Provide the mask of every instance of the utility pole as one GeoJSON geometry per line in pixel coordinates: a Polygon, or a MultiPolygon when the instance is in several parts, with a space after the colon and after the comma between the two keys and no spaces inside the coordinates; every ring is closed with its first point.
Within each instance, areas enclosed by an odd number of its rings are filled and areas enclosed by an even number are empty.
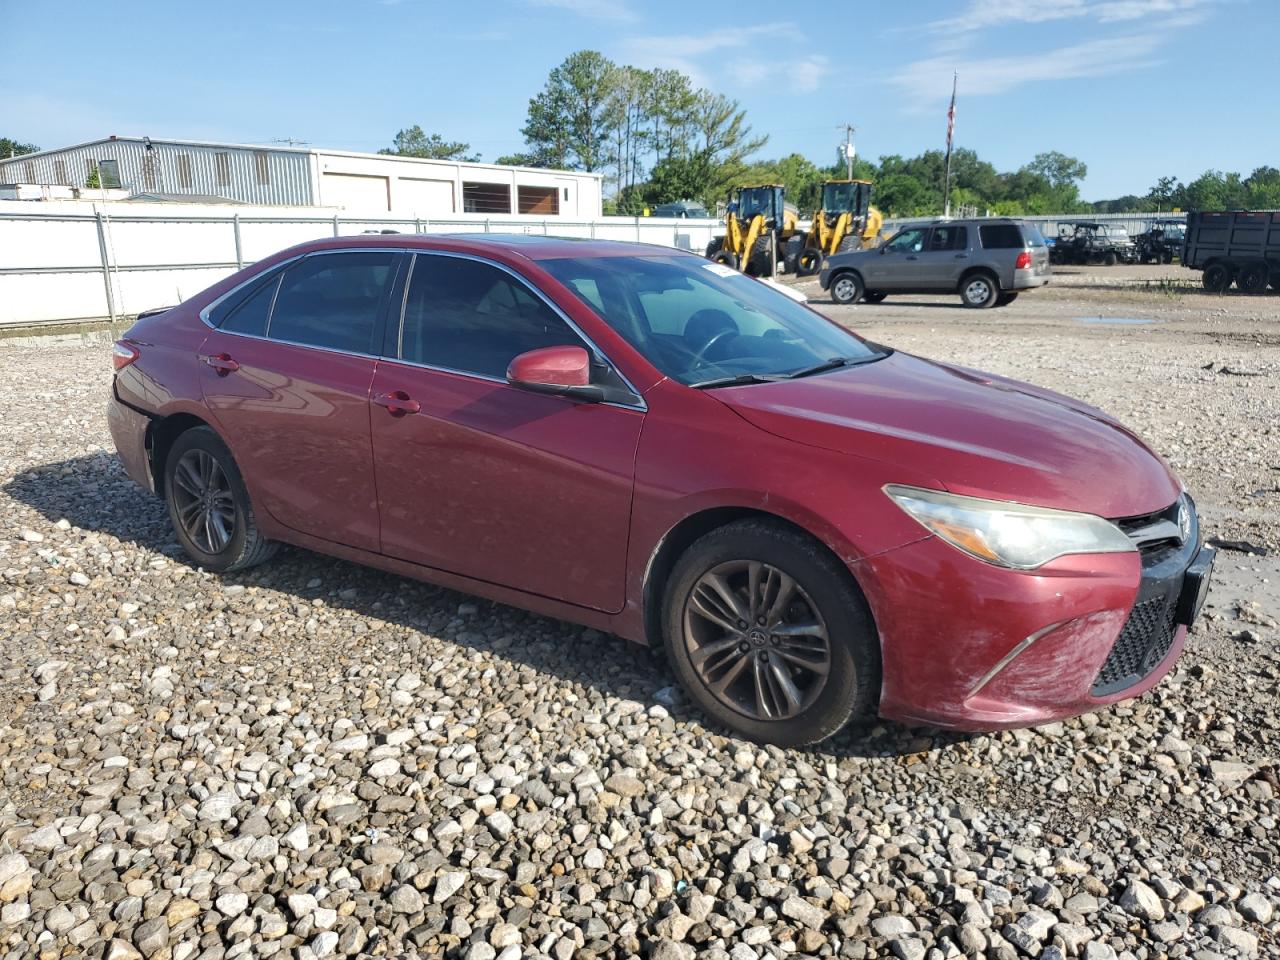
{"type": "Polygon", "coordinates": [[[856,128],[852,125],[846,122],[843,126],[846,136],[844,147],[844,154],[846,161],[847,179],[852,179],[854,152],[852,141],[852,136],[856,128]]]}

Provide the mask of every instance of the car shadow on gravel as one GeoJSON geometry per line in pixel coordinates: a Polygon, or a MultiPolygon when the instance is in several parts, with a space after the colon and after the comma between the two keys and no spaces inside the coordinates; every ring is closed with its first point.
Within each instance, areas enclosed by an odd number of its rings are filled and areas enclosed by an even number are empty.
{"type": "MultiPolygon", "coordinates": [[[[435,635],[445,642],[489,652],[543,674],[590,688],[603,697],[638,701],[646,710],[661,703],[675,723],[703,726],[709,736],[730,741],[738,738],[713,724],[681,694],[663,654],[598,631],[291,546],[262,566],[217,578],[217,582],[277,592],[307,605],[317,600],[379,623],[435,635]],[[515,638],[528,633],[529,641],[515,638]]],[[[117,539],[184,565],[189,563],[173,535],[164,503],[133,483],[111,453],[101,452],[19,471],[2,489],[6,496],[37,511],[52,524],[64,519],[71,527],[117,539]]],[[[910,764],[972,738],[966,734],[911,728],[871,718],[854,721],[831,739],[807,749],[815,761],[848,757],[901,758],[910,764]]]]}

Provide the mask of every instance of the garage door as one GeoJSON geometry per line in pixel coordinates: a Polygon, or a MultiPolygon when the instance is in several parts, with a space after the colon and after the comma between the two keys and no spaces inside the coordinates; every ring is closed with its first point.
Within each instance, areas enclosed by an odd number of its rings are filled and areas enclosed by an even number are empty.
{"type": "Polygon", "coordinates": [[[387,177],[328,173],[323,173],[321,204],[359,212],[386,212],[390,209],[388,181],[387,177]]]}
{"type": "Polygon", "coordinates": [[[401,177],[397,184],[397,212],[423,217],[440,216],[455,213],[453,181],[401,177]]]}

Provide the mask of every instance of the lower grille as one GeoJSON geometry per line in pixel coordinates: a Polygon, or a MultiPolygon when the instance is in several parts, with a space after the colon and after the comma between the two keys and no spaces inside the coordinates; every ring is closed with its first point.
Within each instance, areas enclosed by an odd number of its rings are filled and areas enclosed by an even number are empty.
{"type": "Polygon", "coordinates": [[[1093,696],[1104,696],[1132,686],[1152,671],[1164,658],[1171,648],[1176,632],[1175,616],[1176,604],[1165,595],[1138,602],[1133,609],[1094,683],[1092,690],[1093,696]]]}

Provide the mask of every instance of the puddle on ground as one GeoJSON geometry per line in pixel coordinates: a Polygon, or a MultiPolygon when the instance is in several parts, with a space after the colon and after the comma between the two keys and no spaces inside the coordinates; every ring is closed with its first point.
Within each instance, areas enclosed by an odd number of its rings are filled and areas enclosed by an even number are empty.
{"type": "Polygon", "coordinates": [[[1120,325],[1142,325],[1155,323],[1155,319],[1144,318],[1097,316],[1083,316],[1075,318],[1078,322],[1089,324],[1120,325]]]}

